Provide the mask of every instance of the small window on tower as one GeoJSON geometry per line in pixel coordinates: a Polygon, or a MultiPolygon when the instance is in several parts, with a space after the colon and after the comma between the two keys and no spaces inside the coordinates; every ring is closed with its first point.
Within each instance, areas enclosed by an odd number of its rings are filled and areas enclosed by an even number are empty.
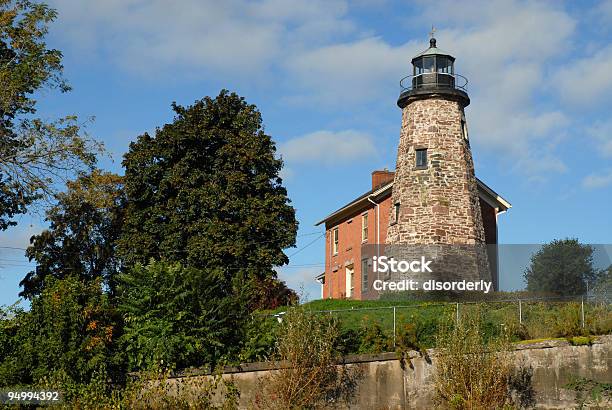
{"type": "Polygon", "coordinates": [[[465,140],[469,142],[469,139],[467,126],[466,122],[465,117],[462,113],[461,124],[461,132],[465,140]]]}
{"type": "Polygon", "coordinates": [[[427,149],[416,149],[416,167],[419,168],[426,168],[427,166],[427,149]]]}
{"type": "Polygon", "coordinates": [[[394,206],[394,223],[398,223],[399,221],[400,203],[395,203],[394,206]]]}

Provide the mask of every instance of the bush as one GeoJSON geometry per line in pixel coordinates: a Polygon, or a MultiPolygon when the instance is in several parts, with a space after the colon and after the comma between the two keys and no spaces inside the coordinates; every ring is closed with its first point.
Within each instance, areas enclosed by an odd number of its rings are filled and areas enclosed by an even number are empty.
{"type": "Polygon", "coordinates": [[[444,326],[438,337],[439,352],[437,356],[436,367],[435,385],[441,404],[448,407],[459,409],[499,408],[512,401],[510,381],[515,371],[508,355],[509,340],[507,336],[499,338],[487,338],[483,333],[481,315],[471,315],[461,320],[458,325],[452,325],[450,321],[444,326]]]}
{"type": "Polygon", "coordinates": [[[107,296],[102,291],[101,279],[86,282],[73,276],[62,279],[48,278],[42,293],[32,298],[32,304],[29,312],[13,307],[3,313],[0,328],[0,348],[3,354],[0,359],[0,386],[32,385],[38,383],[43,377],[56,373],[62,373],[68,378],[78,383],[88,383],[98,372],[103,371],[113,378],[119,378],[122,371],[121,364],[115,353],[115,343],[117,335],[120,331],[117,314],[110,304],[107,296]]]}
{"type": "Polygon", "coordinates": [[[420,316],[412,315],[407,321],[401,316],[397,322],[402,324],[397,328],[396,350],[403,351],[415,350],[425,354],[426,348],[435,346],[435,336],[439,328],[439,324],[437,320],[430,318],[424,318],[420,316]]]}
{"type": "Polygon", "coordinates": [[[588,330],[582,327],[581,314],[581,307],[579,303],[568,303],[559,308],[552,319],[553,336],[558,337],[563,337],[583,335],[587,334],[588,330]]]}
{"type": "Polygon", "coordinates": [[[288,310],[280,327],[275,357],[279,370],[261,378],[259,382],[259,391],[252,403],[253,407],[263,409],[284,409],[325,408],[336,402],[349,402],[359,375],[358,368],[349,369],[345,366],[338,366],[341,358],[335,347],[337,345],[340,332],[336,321],[328,316],[313,314],[300,307],[295,307],[288,310]]]}
{"type": "Polygon", "coordinates": [[[119,309],[123,314],[125,323],[124,332],[120,340],[126,355],[129,369],[135,371],[159,367],[173,369],[210,364],[214,367],[217,362],[230,356],[238,354],[244,323],[247,318],[246,312],[238,300],[213,273],[190,267],[184,267],[177,263],[159,262],[151,262],[148,266],[137,265],[127,273],[120,275],[118,289],[119,309]]]}
{"type": "Polygon", "coordinates": [[[276,341],[278,325],[277,319],[269,315],[259,314],[253,314],[251,320],[246,324],[242,347],[238,358],[240,362],[266,361],[272,357],[276,341]]]}
{"type": "Polygon", "coordinates": [[[360,330],[359,331],[361,342],[359,346],[358,353],[377,353],[390,351],[392,348],[392,340],[383,332],[381,325],[377,322],[372,320],[367,316],[365,316],[362,321],[360,330]]]}
{"type": "Polygon", "coordinates": [[[336,344],[335,348],[341,355],[345,355],[358,353],[361,343],[361,337],[360,332],[354,329],[346,329],[341,332],[336,344]]]}

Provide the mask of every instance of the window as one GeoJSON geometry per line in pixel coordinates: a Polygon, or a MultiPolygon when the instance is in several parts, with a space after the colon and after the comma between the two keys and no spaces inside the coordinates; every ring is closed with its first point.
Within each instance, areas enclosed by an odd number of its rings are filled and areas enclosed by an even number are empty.
{"type": "Polygon", "coordinates": [[[426,168],[427,166],[427,149],[416,149],[416,167],[419,168],[426,168]]]}
{"type": "Polygon", "coordinates": [[[423,72],[423,68],[422,59],[418,59],[414,64],[414,74],[417,75],[422,74],[423,72]]]}
{"type": "Polygon", "coordinates": [[[452,74],[452,60],[451,60],[446,57],[438,56],[436,61],[437,69],[438,72],[449,74],[452,74]]]}
{"type": "Polygon", "coordinates": [[[430,73],[434,72],[434,57],[432,56],[425,56],[427,57],[423,57],[423,72],[426,73],[430,73]]]}
{"type": "Polygon", "coordinates": [[[366,213],[362,215],[362,242],[366,242],[368,239],[368,214],[366,213]]]}
{"type": "Polygon", "coordinates": [[[463,136],[466,141],[469,141],[468,131],[464,113],[463,115],[462,113],[461,124],[461,132],[463,136]]]}
{"type": "Polygon", "coordinates": [[[338,228],[334,228],[332,231],[332,251],[333,255],[334,255],[338,254],[339,236],[338,228]]]}
{"type": "Polygon", "coordinates": [[[361,292],[362,294],[368,291],[369,287],[368,278],[368,259],[363,259],[361,262],[361,273],[362,281],[361,292]]]}
{"type": "Polygon", "coordinates": [[[399,221],[399,215],[400,207],[400,203],[396,203],[395,205],[394,203],[394,223],[398,223],[399,221]]]}

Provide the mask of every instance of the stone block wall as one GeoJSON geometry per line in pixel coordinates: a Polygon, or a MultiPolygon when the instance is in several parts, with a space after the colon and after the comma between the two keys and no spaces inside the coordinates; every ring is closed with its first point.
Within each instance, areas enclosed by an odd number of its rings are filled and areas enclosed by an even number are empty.
{"type": "MultiPolygon", "coordinates": [[[[386,245],[439,244],[475,245],[486,243],[472,156],[468,140],[464,136],[462,122],[465,118],[463,105],[457,100],[434,95],[414,100],[402,109],[402,122],[392,196],[392,203],[386,240],[386,245]],[[427,148],[428,166],[422,169],[416,167],[416,149],[427,148]],[[396,219],[394,204],[399,204],[399,214],[396,219]]],[[[486,252],[472,252],[462,265],[463,271],[459,276],[469,279],[490,279],[486,252]]]]}

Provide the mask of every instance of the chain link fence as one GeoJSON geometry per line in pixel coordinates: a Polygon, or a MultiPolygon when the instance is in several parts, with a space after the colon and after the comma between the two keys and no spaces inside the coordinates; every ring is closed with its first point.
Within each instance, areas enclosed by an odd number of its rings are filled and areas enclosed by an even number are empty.
{"type": "MultiPolygon", "coordinates": [[[[523,298],[472,302],[429,302],[383,306],[309,311],[315,314],[327,314],[337,319],[343,332],[358,332],[384,335],[394,347],[398,344],[398,338],[405,338],[408,332],[412,338],[420,340],[423,344],[433,346],[437,331],[441,326],[459,322],[464,318],[478,315],[486,332],[493,336],[508,331],[514,340],[525,340],[554,337],[563,337],[592,334],[612,334],[612,299],[610,294],[600,294],[596,296],[523,298]]],[[[282,321],[283,311],[273,316],[282,321]]]]}

